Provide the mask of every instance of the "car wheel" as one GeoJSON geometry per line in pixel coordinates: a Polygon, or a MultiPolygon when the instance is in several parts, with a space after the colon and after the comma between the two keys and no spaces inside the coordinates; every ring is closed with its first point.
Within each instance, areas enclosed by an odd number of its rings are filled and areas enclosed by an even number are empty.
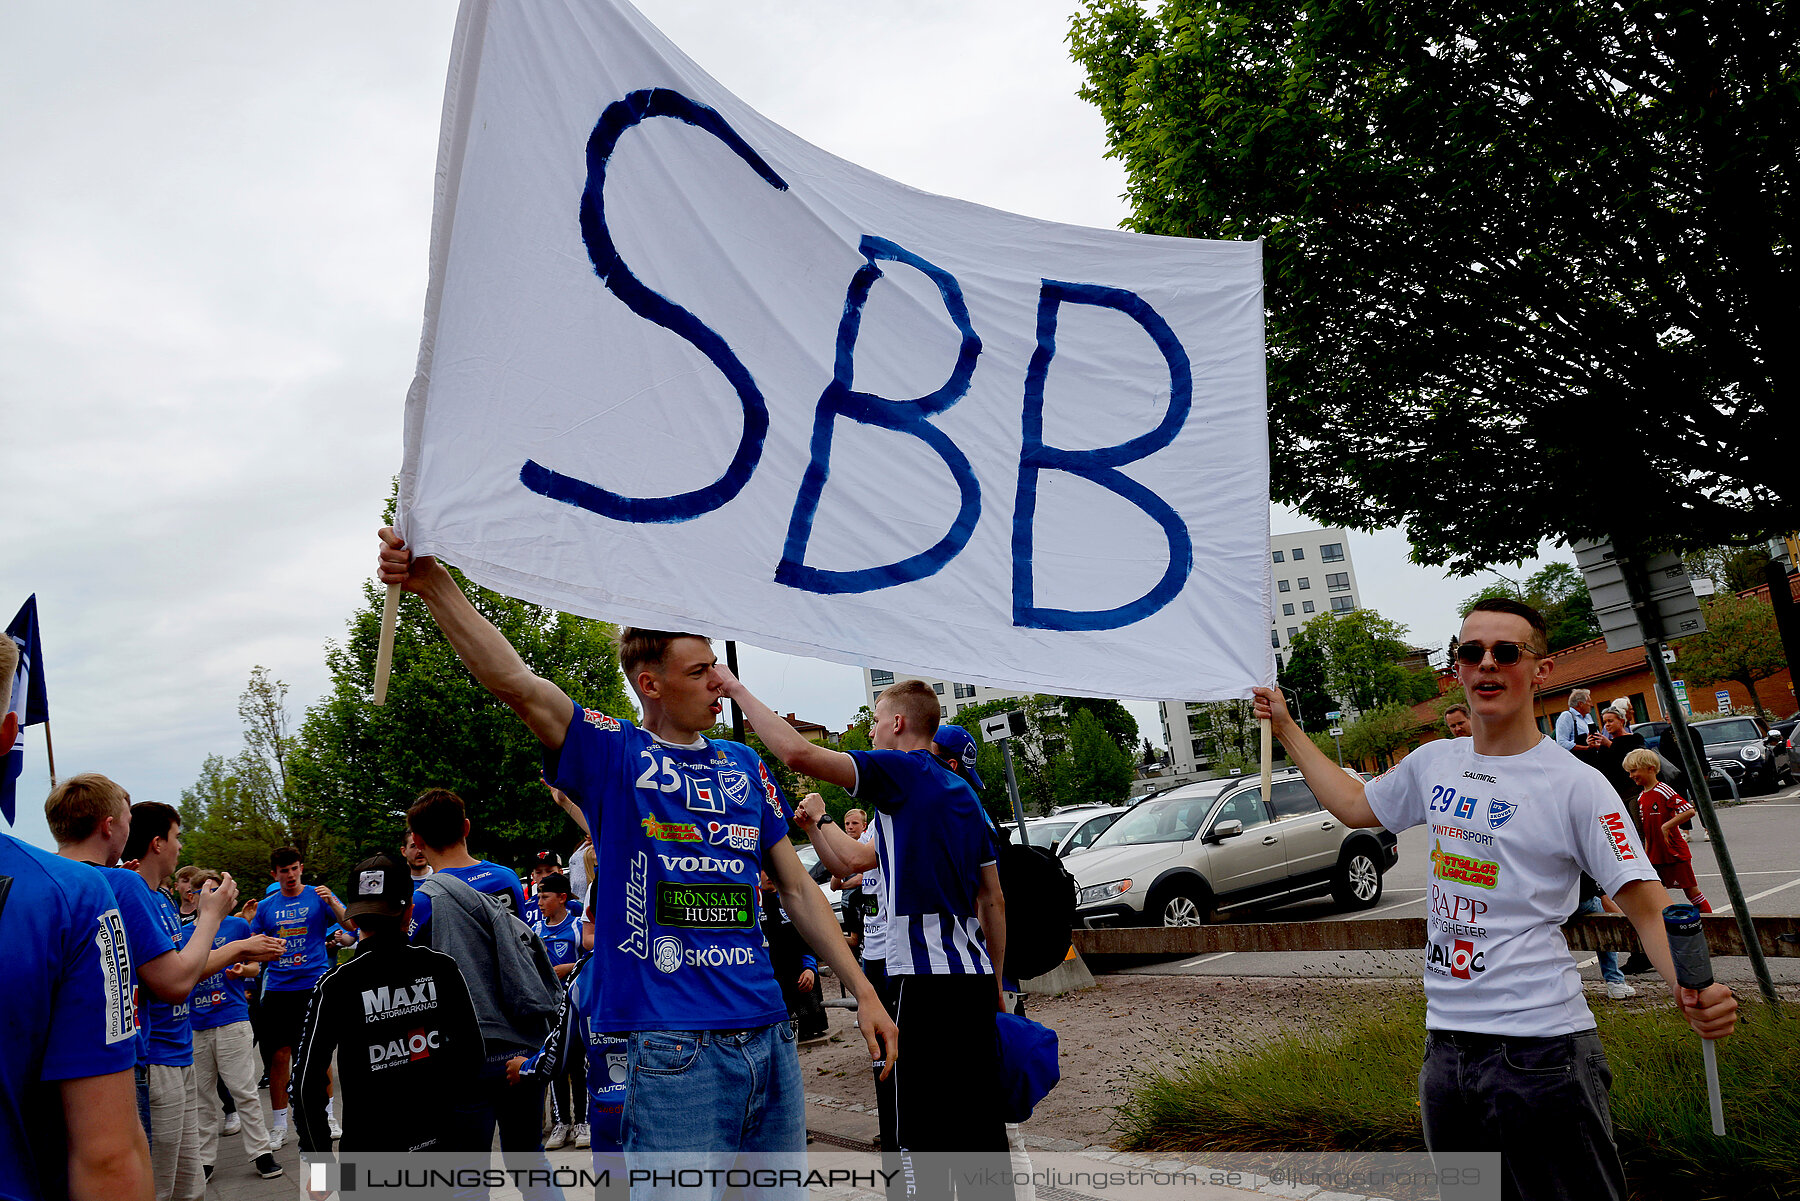
{"type": "Polygon", "coordinates": [[[1164,927],[1195,927],[1206,924],[1211,899],[1206,897],[1201,890],[1191,885],[1176,886],[1161,897],[1155,908],[1157,923],[1164,927]]]}
{"type": "Polygon", "coordinates": [[[1336,870],[1332,889],[1334,898],[1342,905],[1357,909],[1369,908],[1379,902],[1383,887],[1382,871],[1371,852],[1359,846],[1342,857],[1336,870]]]}

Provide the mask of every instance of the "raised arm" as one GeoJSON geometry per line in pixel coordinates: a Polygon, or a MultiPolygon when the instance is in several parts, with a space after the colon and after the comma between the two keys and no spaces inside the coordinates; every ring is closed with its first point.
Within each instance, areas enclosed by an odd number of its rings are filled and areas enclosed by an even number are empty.
{"type": "Polygon", "coordinates": [[[1353,828],[1377,828],[1380,824],[1367,800],[1362,781],[1344,770],[1314,744],[1289,714],[1282,694],[1276,689],[1258,687],[1253,689],[1255,717],[1272,721],[1273,731],[1321,804],[1338,819],[1353,828]]]}
{"type": "Polygon", "coordinates": [[[838,878],[854,876],[860,884],[860,873],[878,866],[878,854],[873,845],[860,842],[834,823],[819,824],[825,811],[823,799],[816,793],[810,793],[795,809],[795,821],[806,832],[822,863],[838,878]]]}
{"type": "Polygon", "coordinates": [[[401,538],[388,526],[378,531],[382,542],[377,576],[383,584],[397,585],[421,598],[438,626],[472,675],[491,693],[511,708],[547,748],[561,750],[572,709],[571,701],[557,685],[533,673],[496,627],[476,611],[447,569],[433,557],[414,557],[401,538]]]}
{"type": "Polygon", "coordinates": [[[886,1061],[880,1076],[886,1080],[898,1056],[898,1031],[852,953],[825,897],[800,861],[792,845],[784,839],[770,845],[763,860],[765,868],[778,887],[781,902],[796,930],[818,957],[823,959],[858,999],[857,1022],[863,1034],[872,1060],[886,1061]]]}
{"type": "Polygon", "coordinates": [[[801,736],[783,719],[758,699],[724,666],[714,666],[724,685],[724,694],[737,704],[756,733],[772,754],[799,773],[849,789],[856,786],[856,769],[854,761],[848,754],[815,744],[801,736]]]}

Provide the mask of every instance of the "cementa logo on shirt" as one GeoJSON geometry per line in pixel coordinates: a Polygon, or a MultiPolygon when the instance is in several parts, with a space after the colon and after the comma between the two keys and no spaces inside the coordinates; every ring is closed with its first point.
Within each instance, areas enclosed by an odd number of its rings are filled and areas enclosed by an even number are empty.
{"type": "Polygon", "coordinates": [[[411,983],[404,983],[361,991],[365,1023],[408,1015],[435,1007],[437,1002],[436,982],[433,978],[411,983]]]}
{"type": "Polygon", "coordinates": [[[1434,839],[1434,848],[1430,856],[1434,878],[1491,890],[1496,887],[1500,868],[1498,863],[1443,850],[1440,841],[1434,839]]]}

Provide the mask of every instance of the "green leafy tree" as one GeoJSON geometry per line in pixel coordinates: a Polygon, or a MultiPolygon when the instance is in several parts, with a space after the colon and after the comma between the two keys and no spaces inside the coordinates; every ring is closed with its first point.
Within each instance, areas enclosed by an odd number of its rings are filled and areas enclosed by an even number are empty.
{"type": "MultiPolygon", "coordinates": [[[[516,863],[544,845],[569,850],[581,837],[551,801],[541,781],[542,747],[521,721],[470,676],[418,598],[402,593],[386,706],[374,707],[371,695],[383,592],[369,581],[344,641],[325,649],[332,687],[306,714],[289,766],[296,803],[337,835],[350,852],[397,846],[404,829],[404,812],[425,788],[440,787],[453,791],[469,805],[472,853],[504,863],[516,863]]],[[[477,611],[495,625],[531,670],[557,684],[581,706],[616,716],[631,716],[611,626],[524,603],[472,585],[452,571],[477,611]]]]}
{"type": "Polygon", "coordinates": [[[1765,543],[1742,547],[1725,546],[1704,548],[1684,555],[1684,564],[1691,578],[1712,579],[1719,593],[1748,591],[1766,583],[1765,568],[1771,556],[1765,543]]]}
{"type": "Polygon", "coordinates": [[[1687,680],[1704,686],[1729,680],[1742,684],[1749,693],[1759,715],[1769,718],[1755,685],[1789,667],[1771,606],[1765,598],[1757,596],[1720,595],[1702,602],[1707,631],[1686,637],[1679,642],[1677,671],[1687,680]]]}
{"type": "Polygon", "coordinates": [[[1348,707],[1366,713],[1390,703],[1415,703],[1437,696],[1435,673],[1410,669],[1401,664],[1411,651],[1405,640],[1408,628],[1365,607],[1342,613],[1321,613],[1310,620],[1293,641],[1294,653],[1309,660],[1315,655],[1323,664],[1325,690],[1348,707]]]}
{"type": "Polygon", "coordinates": [[[1084,707],[1076,711],[1070,726],[1069,747],[1069,769],[1063,781],[1065,804],[1121,804],[1129,793],[1134,771],[1130,756],[1115,740],[1092,710],[1084,707]]]}
{"type": "Polygon", "coordinates": [[[1070,43],[1127,179],[1131,229],[1170,236],[1263,240],[1273,495],[1325,524],[1405,526],[1418,560],[1468,571],[1533,556],[1540,541],[1579,535],[1690,546],[1756,539],[1800,525],[1800,474],[1792,469],[1787,401],[1795,392],[1790,248],[1797,242],[1793,182],[1800,27],[1787,6],[1732,0],[1676,8],[1637,0],[1498,7],[1459,0],[1086,0],[1073,20],[1070,43]]]}
{"type": "Polygon", "coordinates": [[[1343,748],[1346,761],[1373,762],[1376,771],[1382,771],[1391,765],[1394,752],[1415,742],[1419,732],[1417,715],[1409,705],[1396,703],[1385,705],[1364,714],[1344,729],[1343,748]]]}
{"type": "Polygon", "coordinates": [[[1600,636],[1600,628],[1584,578],[1571,562],[1552,562],[1526,578],[1520,588],[1508,581],[1499,580],[1483,588],[1465,600],[1461,608],[1465,614],[1479,600],[1493,598],[1519,599],[1535,607],[1545,619],[1549,650],[1554,652],[1600,636]]]}
{"type": "Polygon", "coordinates": [[[1299,636],[1292,641],[1285,668],[1280,675],[1279,682],[1293,694],[1289,697],[1291,709],[1297,708],[1302,728],[1310,732],[1324,730],[1331,725],[1325,714],[1341,709],[1339,703],[1328,693],[1326,685],[1326,658],[1319,641],[1308,635],[1304,626],[1299,636]]]}
{"type": "Polygon", "coordinates": [[[315,879],[339,868],[335,839],[289,788],[288,760],[294,746],[286,703],[288,687],[260,665],[253,667],[237,708],[245,733],[241,750],[229,760],[219,755],[207,756],[195,785],[183,791],[178,806],[183,825],[184,857],[191,863],[228,871],[248,887],[269,877],[268,855],[275,847],[292,844],[301,850],[315,879]]]}

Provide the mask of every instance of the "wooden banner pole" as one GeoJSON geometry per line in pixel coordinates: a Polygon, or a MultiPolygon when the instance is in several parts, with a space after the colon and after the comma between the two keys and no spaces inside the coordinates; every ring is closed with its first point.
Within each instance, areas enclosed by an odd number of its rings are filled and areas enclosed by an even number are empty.
{"type": "Polygon", "coordinates": [[[397,602],[400,591],[399,584],[389,584],[383,606],[373,692],[373,703],[377,706],[384,706],[390,672],[397,611],[397,602]]]}
{"type": "Polygon", "coordinates": [[[1265,718],[1260,721],[1260,779],[1261,793],[1266,809],[1269,807],[1272,784],[1272,720],[1265,718]]]}

